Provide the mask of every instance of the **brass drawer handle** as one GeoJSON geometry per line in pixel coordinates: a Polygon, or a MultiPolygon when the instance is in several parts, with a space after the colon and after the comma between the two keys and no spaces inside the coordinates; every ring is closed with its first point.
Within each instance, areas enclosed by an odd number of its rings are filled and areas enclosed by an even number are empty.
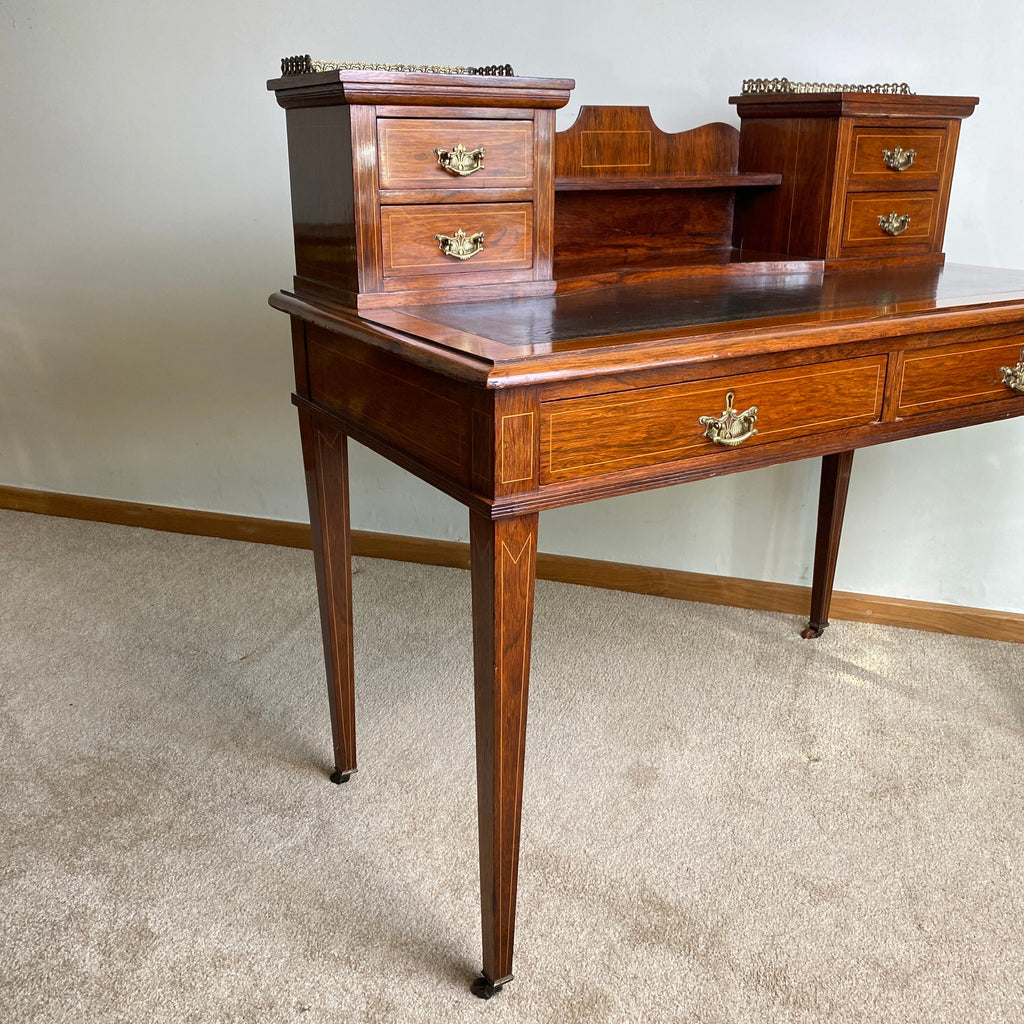
{"type": "Polygon", "coordinates": [[[482,162],[484,155],[484,147],[468,150],[461,144],[457,144],[450,150],[435,147],[433,151],[437,158],[438,165],[446,171],[456,176],[467,176],[485,168],[482,162]]]}
{"type": "Polygon", "coordinates": [[[883,161],[887,167],[895,171],[900,172],[904,171],[911,167],[916,157],[916,151],[912,148],[905,150],[897,146],[893,150],[883,149],[882,152],[883,161]]]}
{"type": "Polygon", "coordinates": [[[758,412],[757,406],[753,406],[743,413],[739,413],[733,408],[734,392],[728,392],[726,398],[726,409],[722,412],[721,417],[703,416],[699,418],[699,424],[705,427],[704,436],[713,442],[724,446],[735,447],[757,434],[755,424],[758,412]]]}
{"type": "Polygon", "coordinates": [[[484,232],[479,232],[469,235],[460,228],[452,237],[438,233],[433,237],[439,242],[439,250],[446,255],[461,260],[467,260],[483,250],[484,232]]]}
{"type": "Polygon", "coordinates": [[[891,236],[898,236],[908,229],[911,219],[908,213],[899,214],[892,212],[886,216],[878,215],[878,222],[881,229],[891,236]]]}
{"type": "Polygon", "coordinates": [[[1012,389],[1018,392],[1024,393],[1024,348],[1022,348],[1019,361],[1014,367],[1000,367],[1003,382],[1012,389]]]}

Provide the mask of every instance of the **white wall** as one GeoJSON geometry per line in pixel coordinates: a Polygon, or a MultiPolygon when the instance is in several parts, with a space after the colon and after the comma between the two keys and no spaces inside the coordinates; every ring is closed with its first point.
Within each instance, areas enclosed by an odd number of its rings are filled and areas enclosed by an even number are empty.
{"type": "MultiPolygon", "coordinates": [[[[284,116],[264,86],[285,54],[422,63],[512,63],[521,74],[576,77],[577,90],[558,124],[567,126],[582,103],[647,103],[666,131],[734,117],[727,100],[748,76],[839,81],[907,81],[916,92],[979,95],[982,105],[964,125],[945,243],[951,261],[1024,268],[1023,133],[1018,100],[1024,17],[1016,0],[867,0],[853,7],[804,0],[679,2],[584,0],[458,5],[397,0],[272,3],[267,0],[48,0],[0,0],[0,174],[0,483],[295,521],[307,517],[291,387],[288,323],[264,301],[292,275],[284,116]]],[[[1024,609],[1023,420],[858,452],[836,585],[843,589],[1020,611],[1024,609]]],[[[544,514],[541,547],[550,551],[788,582],[809,580],[818,467],[801,463],[544,514]]],[[[467,537],[462,508],[360,448],[354,457],[354,526],[443,538],[467,537]]]]}

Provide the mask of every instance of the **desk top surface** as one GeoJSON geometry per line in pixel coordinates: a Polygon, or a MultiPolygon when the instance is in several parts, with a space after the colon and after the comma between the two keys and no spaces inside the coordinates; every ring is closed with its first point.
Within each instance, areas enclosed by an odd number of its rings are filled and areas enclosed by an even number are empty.
{"type": "MultiPolygon", "coordinates": [[[[454,359],[493,375],[545,374],[559,366],[615,361],[627,350],[643,350],[643,363],[737,357],[785,348],[810,347],[914,331],[921,322],[931,329],[1024,320],[1024,271],[951,265],[828,273],[774,273],[754,275],[703,276],[627,284],[547,297],[458,302],[367,311],[358,319],[385,327],[392,349],[413,338],[422,358],[424,341],[439,360],[454,359]]],[[[312,309],[292,297],[280,295],[272,303],[292,313],[312,309]]]]}
{"type": "MultiPolygon", "coordinates": [[[[406,308],[404,313],[451,330],[445,341],[470,354],[484,354],[498,361],[587,347],[600,340],[653,333],[670,334],[695,328],[723,329],[732,325],[766,323],[820,323],[863,317],[892,316],[984,304],[1024,301],[1024,272],[951,265],[857,272],[819,273],[773,273],[752,276],[700,277],[622,285],[548,297],[450,303],[406,308]],[[476,351],[478,340],[489,340],[486,353],[476,351]]],[[[372,311],[365,318],[378,319],[372,311]]]]}

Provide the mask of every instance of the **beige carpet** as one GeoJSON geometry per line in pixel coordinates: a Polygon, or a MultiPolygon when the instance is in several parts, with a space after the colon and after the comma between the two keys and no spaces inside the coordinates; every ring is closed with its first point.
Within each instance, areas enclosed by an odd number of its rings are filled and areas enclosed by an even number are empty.
{"type": "Polygon", "coordinates": [[[515,981],[488,1004],[467,992],[479,959],[468,573],[361,559],[355,575],[360,773],[344,788],[327,782],[329,744],[311,555],[305,552],[3,512],[0,516],[0,828],[0,1022],[28,1022],[505,1022],[1014,1022],[1024,1017],[1024,647],[846,623],[835,624],[819,642],[800,641],[793,618],[543,583],[538,584],[515,981]]]}

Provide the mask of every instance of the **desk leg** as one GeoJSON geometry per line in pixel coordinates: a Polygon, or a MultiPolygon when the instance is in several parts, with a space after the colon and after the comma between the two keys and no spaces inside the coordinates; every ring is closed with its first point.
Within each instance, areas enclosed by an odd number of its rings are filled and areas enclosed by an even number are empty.
{"type": "Polygon", "coordinates": [[[334,751],[335,769],[331,775],[331,782],[345,783],[356,769],[351,571],[351,548],[349,516],[347,437],[337,429],[323,426],[301,409],[299,417],[317,579],[334,751]]]}
{"type": "Polygon", "coordinates": [[[495,521],[470,511],[470,524],[481,895],[483,950],[483,975],[473,983],[472,992],[482,998],[489,998],[512,978],[512,958],[516,902],[521,811],[538,520],[537,514],[495,521]]]}
{"type": "Polygon", "coordinates": [[[825,456],[822,461],[817,530],[809,626],[800,634],[804,639],[818,638],[827,626],[838,552],[854,452],[850,450],[825,456]]]}

